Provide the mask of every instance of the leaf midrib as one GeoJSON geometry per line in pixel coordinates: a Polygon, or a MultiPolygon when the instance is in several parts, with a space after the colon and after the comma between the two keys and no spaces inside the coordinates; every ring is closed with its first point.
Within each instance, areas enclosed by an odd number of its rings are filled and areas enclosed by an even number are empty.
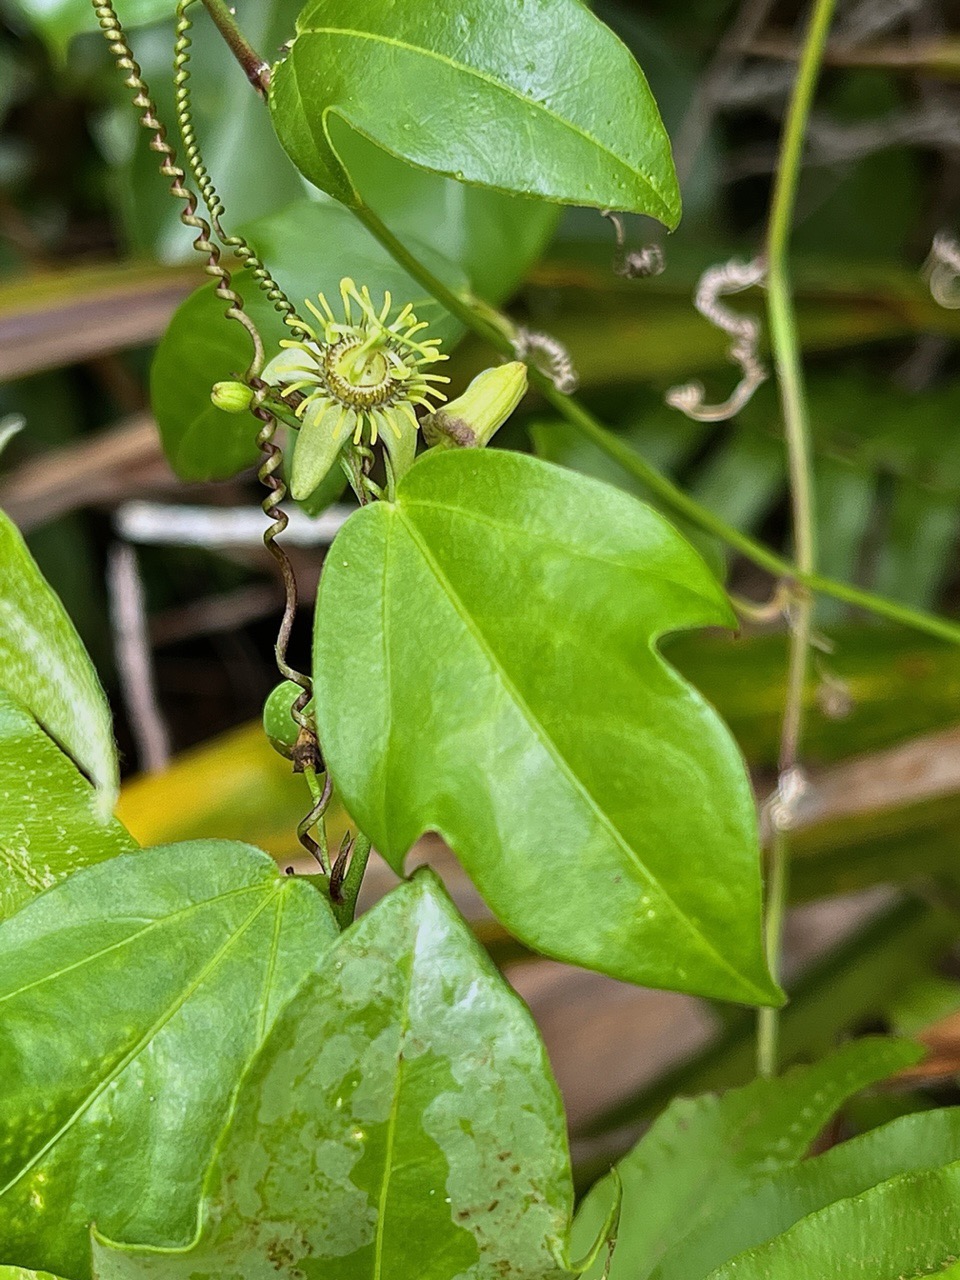
{"type": "MultiPolygon", "coordinates": [[[[458,61],[445,54],[389,36],[347,28],[326,26],[305,28],[298,32],[297,40],[304,35],[317,36],[330,35],[347,37],[392,45],[405,51],[441,62],[454,70],[475,78],[497,90],[541,112],[565,129],[577,135],[613,160],[617,167],[634,178],[640,177],[658,199],[664,212],[671,216],[670,207],[659,185],[645,168],[627,163],[609,146],[572,121],[563,117],[549,107],[527,96],[513,86],[479,69],[458,61]]],[[[295,58],[296,40],[289,56],[295,58]]]]}
{"type": "Polygon", "coordinates": [[[410,1025],[410,1004],[416,964],[416,950],[419,931],[419,926],[414,934],[409,976],[404,991],[403,1007],[401,1012],[397,1054],[397,1069],[388,1123],[385,1146],[384,1177],[380,1192],[374,1248],[374,1266],[372,1280],[383,1280],[383,1262],[384,1228],[389,1190],[393,1166],[392,1162],[395,1143],[403,1078],[404,1048],[410,1025]]]}
{"type": "Polygon", "coordinates": [[[646,865],[585,786],[507,673],[490,643],[426,545],[415,526],[398,506],[393,508],[394,517],[402,521],[410,537],[439,586],[503,683],[508,693],[535,736],[553,758],[559,770],[593,813],[599,824],[635,865],[651,887],[660,893],[664,902],[675,914],[677,919],[720,970],[734,977],[741,989],[746,987],[758,994],[762,994],[756,985],[735,969],[682,910],[646,865]]]}

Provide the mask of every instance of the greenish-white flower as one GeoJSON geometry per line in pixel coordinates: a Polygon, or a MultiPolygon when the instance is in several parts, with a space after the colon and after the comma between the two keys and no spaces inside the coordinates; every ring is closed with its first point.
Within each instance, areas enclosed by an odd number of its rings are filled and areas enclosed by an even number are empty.
{"type": "Polygon", "coordinates": [[[326,475],[347,442],[375,444],[381,437],[398,473],[412,464],[418,428],[416,408],[432,409],[447,397],[437,387],[450,379],[430,371],[432,365],[448,358],[438,350],[440,340],[422,337],[427,322],[419,322],[409,303],[391,320],[392,299],[388,291],[378,311],[366,286],[358,290],[352,279],[344,278],[340,286],[344,319],[338,320],[323,294],[319,296],[320,307],[305,303],[319,324],[305,341],[281,341],[282,351],[263,369],[263,381],[279,388],[280,398],[288,400],[301,424],[291,471],[291,492],[295,498],[307,498],[326,475]]]}

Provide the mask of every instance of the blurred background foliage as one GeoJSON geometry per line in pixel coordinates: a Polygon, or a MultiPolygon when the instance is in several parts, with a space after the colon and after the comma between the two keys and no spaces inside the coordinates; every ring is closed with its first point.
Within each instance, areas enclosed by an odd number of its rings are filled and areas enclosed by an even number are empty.
{"type": "MultiPolygon", "coordinates": [[[[25,421],[0,458],[0,495],[77,624],[113,699],[128,778],[119,815],[142,842],[221,834],[261,844],[283,862],[294,857],[304,789],[251,723],[275,680],[271,657],[281,592],[256,537],[175,544],[134,538],[130,504],[160,501],[258,515],[252,438],[209,406],[209,385],[245,361],[203,283],[203,276],[85,0],[0,0],[0,414],[25,421]],[[168,442],[189,437],[207,453],[177,480],[160,450],[155,414],[168,442]],[[148,712],[130,695],[130,660],[146,662],[154,684],[148,712]],[[153,369],[153,355],[177,307],[181,308],[153,369]]],[[[778,130],[794,67],[801,8],[781,0],[597,0],[595,7],[633,49],[649,78],[674,142],[686,213],[674,236],[639,218],[627,219],[627,248],[661,243],[667,270],[653,280],[626,280],[615,273],[612,226],[597,215],[471,189],[409,168],[355,137],[342,138],[351,171],[369,201],[402,238],[428,248],[444,278],[562,340],[573,356],[585,398],[626,442],[723,518],[779,547],[786,543],[785,462],[776,394],[769,382],[732,422],[696,424],[663,404],[668,388],[696,377],[721,401],[737,380],[720,335],[691,306],[697,277],[709,265],[756,253],[768,205],[778,130]]],[[[921,270],[935,233],[960,225],[960,12],[949,0],[849,0],[841,7],[811,133],[796,225],[795,283],[810,383],[823,571],[913,605],[957,614],[960,520],[960,313],[935,304],[921,270]]],[[[807,751],[812,783],[800,809],[794,896],[793,991],[783,1030],[788,1055],[813,1054],[849,1031],[878,1025],[925,1035],[935,1051],[928,1071],[844,1120],[859,1128],[950,1094],[960,1064],[957,861],[960,850],[960,650],[873,622],[826,599],[818,604],[818,650],[807,751]]],[[[750,1018],[679,997],[622,990],[606,980],[530,960],[485,917],[450,857],[428,841],[422,853],[442,865],[466,912],[539,1015],[566,1092],[583,1171],[606,1159],[671,1092],[732,1082],[751,1072],[750,1018]],[[570,1037],[570,1009],[579,1007],[585,1031],[570,1037]]],[[[274,141],[267,115],[208,23],[197,20],[192,84],[199,135],[234,226],[244,226],[295,299],[351,274],[375,284],[396,272],[348,215],[303,182],[274,141]]],[[[737,733],[762,795],[772,786],[785,673],[783,631],[774,623],[745,625],[740,637],[693,636],[667,642],[670,656],[718,707],[737,733]]],[[[530,397],[499,440],[651,495],[530,397]]],[[[299,0],[240,0],[237,15],[255,45],[272,56],[291,34],[299,0]]],[[[137,56],[170,122],[172,23],[152,21],[133,32],[137,56]]],[[[687,530],[736,593],[763,602],[772,585],[754,568],[687,530]]],[[[460,388],[490,355],[434,309],[460,388]]],[[[321,535],[291,550],[307,600],[322,563],[321,535]]],[[[128,0],[128,18],[151,20],[171,5],[128,0]]],[[[250,304],[269,335],[277,323],[246,288],[250,304]]],[[[292,653],[303,665],[308,628],[303,620],[292,653]]],[[[763,300],[755,290],[733,304],[759,313],[763,300]]]]}

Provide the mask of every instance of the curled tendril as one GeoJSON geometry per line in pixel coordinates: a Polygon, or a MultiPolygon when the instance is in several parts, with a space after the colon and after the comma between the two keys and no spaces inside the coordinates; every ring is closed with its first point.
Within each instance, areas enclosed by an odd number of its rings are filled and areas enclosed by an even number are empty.
{"type": "Polygon", "coordinates": [[[741,410],[749,401],[756,390],[768,377],[768,372],[756,353],[762,328],[757,317],[738,314],[724,304],[720,299],[762,283],[767,267],[761,258],[745,263],[734,260],[710,268],[701,276],[694,299],[694,306],[706,319],[729,335],[732,340],[727,357],[741,368],[741,379],[729,398],[722,404],[711,406],[704,404],[705,392],[701,383],[693,382],[672,388],[666,395],[667,404],[680,410],[694,420],[705,422],[725,421],[741,410]]]}
{"type": "Polygon", "coordinates": [[[192,42],[190,34],[193,23],[187,11],[195,0],[179,0],[176,12],[176,35],[174,65],[175,106],[184,152],[209,215],[213,229],[225,247],[232,249],[245,268],[249,269],[257,284],[297,338],[306,339],[310,330],[297,313],[296,309],[255,251],[242,236],[227,233],[222,224],[225,208],[202,158],[193,121],[189,81],[191,73],[189,65],[192,42]]]}
{"type": "Polygon", "coordinates": [[[328,772],[325,777],[322,792],[310,811],[298,824],[297,833],[298,839],[302,846],[317,862],[324,873],[330,876],[331,870],[325,850],[309,833],[318,823],[322,823],[332,797],[333,785],[331,776],[328,772]]]}
{"type": "Polygon", "coordinates": [[[281,505],[288,493],[282,475],[283,453],[274,440],[277,424],[276,416],[261,402],[268,386],[259,377],[253,377],[250,382],[258,397],[252,412],[262,425],[257,437],[257,445],[264,458],[258,472],[258,479],[269,491],[262,504],[263,511],[271,523],[263,535],[264,544],[277,563],[285,588],[285,608],[275,646],[277,668],[282,675],[299,686],[301,691],[290,712],[302,730],[312,732],[312,727],[304,712],[312,693],[312,684],[309,677],[290,666],[287,660],[287,650],[298,606],[298,590],[295,575],[289,558],[277,540],[287,527],[290,520],[281,505]]]}
{"type": "Polygon", "coordinates": [[[548,334],[517,326],[510,338],[516,359],[529,362],[551,381],[557,390],[566,395],[572,395],[579,387],[579,378],[571,357],[565,346],[556,338],[548,334]]]}
{"type": "Polygon", "coordinates": [[[211,226],[197,214],[198,201],[194,193],[185,186],[185,171],[178,165],[175,151],[169,142],[148,86],[143,78],[111,0],[94,0],[94,10],[101,30],[118,67],[125,75],[125,84],[134,92],[133,103],[141,111],[140,124],[152,135],[149,147],[160,155],[160,173],[171,180],[170,192],[185,204],[179,216],[186,227],[197,230],[193,248],[207,257],[206,272],[216,279],[216,295],[227,303],[226,317],[240,323],[248,334],[253,345],[253,357],[248,372],[248,377],[256,374],[262,366],[264,355],[262,340],[254,323],[244,311],[242,297],[233,289],[230,273],[221,261],[220,250],[211,239],[211,226]]]}
{"type": "Polygon", "coordinates": [[[775,831],[786,831],[795,827],[799,818],[802,802],[811,789],[810,780],[802,768],[796,765],[782,771],[779,776],[776,789],[764,804],[761,819],[764,838],[768,838],[775,831]]]}
{"type": "MultiPolygon", "coordinates": [[[[179,216],[184,224],[198,232],[193,247],[207,256],[206,271],[216,279],[216,294],[227,303],[226,317],[243,325],[253,344],[253,357],[242,380],[256,393],[252,412],[262,425],[256,441],[264,459],[258,474],[268,493],[262,508],[271,522],[262,541],[279,566],[285,589],[285,608],[275,647],[278,670],[301,689],[291,712],[300,729],[294,753],[295,769],[315,771],[324,766],[312,722],[304,712],[313,693],[310,678],[289,666],[286,654],[299,600],[293,567],[276,538],[287,528],[288,518],[280,506],[287,492],[281,474],[283,455],[274,438],[278,422],[264,403],[267,386],[259,376],[264,360],[264,348],[257,326],[245,312],[242,298],[233,287],[231,276],[211,235],[214,230],[226,248],[232,248],[297,337],[309,335],[292,306],[257,255],[241,237],[227,235],[222,226],[224,208],[202,160],[192,120],[189,87],[190,20],[186,12],[193,0],[178,0],[175,57],[175,95],[177,115],[186,156],[210,216],[212,226],[197,214],[198,198],[185,184],[185,172],[180,166],[111,0],[92,0],[101,30],[129,88],[134,91],[133,104],[142,112],[140,123],[153,135],[149,146],[161,156],[160,172],[171,179],[171,193],[185,204],[179,216]]],[[[327,774],[323,794],[298,827],[298,840],[327,871],[322,848],[310,835],[310,829],[323,820],[333,786],[327,774]]]]}
{"type": "MultiPolygon", "coordinates": [[[[292,709],[292,716],[300,727],[302,742],[299,747],[299,768],[316,753],[316,741],[312,725],[304,714],[313,690],[310,678],[288,665],[287,651],[298,604],[297,584],[290,561],[277,539],[287,527],[288,519],[280,505],[286,496],[286,488],[281,473],[284,455],[274,439],[278,421],[263,403],[266,386],[259,377],[263,362],[262,353],[255,366],[248,371],[246,380],[257,395],[252,413],[262,423],[256,444],[265,458],[258,472],[258,479],[269,491],[261,506],[271,523],[264,534],[264,544],[277,563],[285,587],[285,609],[275,647],[277,667],[281,674],[302,689],[292,709]]],[[[222,222],[225,209],[202,157],[193,121],[189,83],[192,21],[187,11],[195,0],[180,0],[177,6],[174,66],[175,107],[184,152],[208,212],[213,229],[225,247],[232,249],[289,327],[299,338],[308,332],[289,300],[263,263],[243,237],[227,233],[222,222]]]]}
{"type": "Polygon", "coordinates": [[[627,252],[624,222],[619,214],[609,209],[601,210],[603,217],[609,220],[613,226],[616,240],[616,251],[614,261],[614,272],[619,276],[630,279],[656,277],[665,270],[665,257],[660,244],[652,243],[639,250],[627,252]]]}
{"type": "MultiPolygon", "coordinates": [[[[289,522],[279,506],[287,491],[278,473],[283,455],[273,440],[277,421],[262,403],[265,385],[258,377],[264,358],[263,343],[255,323],[245,312],[241,296],[233,289],[231,274],[222,262],[219,247],[211,240],[212,228],[197,212],[198,198],[185,184],[186,175],[177,160],[149,90],[136,61],[111,0],[94,0],[94,8],[100,28],[128,87],[134,92],[133,104],[141,111],[140,124],[152,134],[150,147],[160,155],[160,172],[171,179],[171,193],[183,202],[181,222],[198,232],[193,247],[207,256],[206,271],[217,280],[216,294],[227,303],[226,317],[242,325],[253,343],[253,357],[243,379],[258,393],[253,412],[262,425],[257,442],[265,457],[259,476],[270,491],[262,506],[272,523],[264,535],[264,543],[279,565],[285,586],[286,604],[276,648],[278,670],[302,689],[292,712],[305,735],[313,731],[303,713],[310,698],[310,679],[290,667],[285,658],[297,605],[296,583],[289,560],[275,540],[289,522]]],[[[178,7],[177,64],[177,110],[188,158],[219,236],[243,258],[240,239],[225,236],[220,224],[223,208],[201,160],[191,117],[189,93],[187,89],[190,23],[184,12],[193,0],[180,0],[178,7]]],[[[276,288],[269,274],[250,249],[244,260],[255,270],[262,270],[257,283],[276,288]]]]}
{"type": "Polygon", "coordinates": [[[960,309],[960,243],[946,232],[940,232],[935,237],[924,269],[928,280],[931,295],[938,304],[947,309],[960,309]]]}

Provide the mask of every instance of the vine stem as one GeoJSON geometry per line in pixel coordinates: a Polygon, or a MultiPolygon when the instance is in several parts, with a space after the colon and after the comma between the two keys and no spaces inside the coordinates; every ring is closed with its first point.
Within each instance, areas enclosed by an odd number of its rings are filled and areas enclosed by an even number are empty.
{"type": "Polygon", "coordinates": [[[201,0],[231,51],[252,85],[262,97],[266,98],[270,81],[270,66],[252,46],[243,34],[236,21],[232,9],[222,0],[201,0]]]}
{"type": "MultiPolygon", "coordinates": [[[[570,425],[646,486],[669,509],[703,531],[715,537],[770,574],[926,634],[960,645],[960,624],[902,604],[804,568],[732,526],[682,490],[598,420],[576,397],[560,392],[540,370],[529,367],[529,381],[570,425]]],[[[443,283],[406,248],[368,205],[361,202],[351,206],[355,215],[403,268],[470,330],[501,353],[515,359],[509,334],[443,283]]]]}
{"type": "MultiPolygon", "coordinates": [[[[807,126],[836,0],[815,0],[785,121],[772,200],[766,246],[768,314],[772,347],[780,392],[789,471],[794,549],[798,578],[815,575],[817,556],[812,452],[801,355],[788,262],[789,248],[807,126]]],[[[780,978],[783,924],[788,899],[790,847],[788,833],[792,785],[796,780],[804,721],[804,696],[809,674],[814,601],[810,590],[798,592],[791,610],[787,687],[779,751],[780,795],[770,810],[774,818],[774,831],[768,858],[768,878],[764,933],[768,964],[775,979],[780,978]]],[[[770,1077],[777,1072],[779,1051],[779,1010],[768,1008],[759,1011],[757,1030],[757,1064],[759,1075],[770,1077]]]]}
{"type": "Polygon", "coordinates": [[[343,931],[353,923],[357,904],[372,846],[369,838],[362,833],[358,833],[355,839],[350,857],[350,863],[339,890],[339,901],[335,901],[333,905],[334,915],[343,931]]]}

